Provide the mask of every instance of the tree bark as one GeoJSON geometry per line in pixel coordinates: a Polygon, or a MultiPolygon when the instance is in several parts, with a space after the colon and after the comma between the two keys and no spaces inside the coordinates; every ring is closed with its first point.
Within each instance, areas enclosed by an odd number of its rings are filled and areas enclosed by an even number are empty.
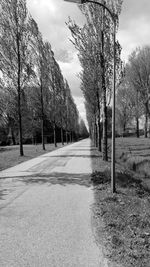
{"type": "Polygon", "coordinates": [[[102,150],[101,145],[101,129],[100,120],[98,120],[98,149],[101,153],[102,150]]]}
{"type": "Polygon", "coordinates": [[[66,142],[68,145],[68,132],[66,130],[66,142]]]}
{"type": "Polygon", "coordinates": [[[44,133],[44,111],[43,96],[43,92],[42,79],[41,82],[41,89],[40,87],[41,91],[41,128],[42,142],[42,146],[43,150],[45,150],[45,146],[44,133]]]}
{"type": "Polygon", "coordinates": [[[53,131],[54,133],[54,143],[55,147],[57,147],[56,134],[56,125],[54,121],[53,131]]]}
{"type": "Polygon", "coordinates": [[[123,127],[123,135],[125,135],[126,129],[126,122],[124,122],[123,127]]]}
{"type": "Polygon", "coordinates": [[[97,88],[97,100],[98,114],[98,149],[101,153],[101,132],[100,117],[100,106],[99,93],[97,88]]]}
{"type": "Polygon", "coordinates": [[[95,132],[95,139],[94,137],[95,140],[94,141],[95,147],[98,147],[98,133],[96,119],[95,121],[95,126],[94,124],[95,132]]]}
{"type": "Polygon", "coordinates": [[[145,138],[149,137],[147,135],[148,121],[148,103],[146,103],[145,106],[145,138]]]}
{"type": "Polygon", "coordinates": [[[23,146],[22,129],[22,122],[21,105],[21,81],[20,83],[21,75],[21,61],[20,48],[19,37],[19,33],[17,33],[17,49],[18,65],[18,74],[17,85],[18,89],[17,87],[18,95],[18,111],[19,127],[19,140],[20,152],[20,156],[23,156],[24,154],[23,150],[23,146]]]}
{"type": "Polygon", "coordinates": [[[140,137],[139,132],[139,118],[136,118],[136,133],[138,139],[140,137]]]}
{"type": "Polygon", "coordinates": [[[16,145],[16,142],[13,128],[11,125],[11,132],[12,144],[15,145],[16,145]]]}
{"type": "Polygon", "coordinates": [[[107,112],[106,99],[106,95],[104,92],[105,96],[103,96],[104,105],[103,108],[103,159],[104,161],[108,161],[108,157],[107,146],[108,146],[107,141],[107,112]]]}
{"type": "Polygon", "coordinates": [[[108,161],[107,144],[107,110],[106,93],[105,76],[105,70],[104,53],[104,8],[103,10],[103,28],[101,34],[101,43],[102,47],[101,56],[101,60],[102,76],[102,83],[103,99],[103,159],[104,161],[108,161]]]}
{"type": "Polygon", "coordinates": [[[64,145],[63,134],[63,128],[61,126],[61,139],[62,145],[64,145]]]}

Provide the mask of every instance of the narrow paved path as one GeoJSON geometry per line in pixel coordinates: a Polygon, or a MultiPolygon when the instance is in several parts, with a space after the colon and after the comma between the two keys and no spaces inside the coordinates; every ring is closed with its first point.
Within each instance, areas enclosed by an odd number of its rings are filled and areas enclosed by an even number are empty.
{"type": "Polygon", "coordinates": [[[93,189],[89,182],[89,176],[92,171],[90,152],[90,140],[84,140],[74,144],[54,151],[4,171],[0,172],[0,267],[22,267],[26,266],[37,267],[101,267],[105,266],[99,262],[102,262],[101,253],[95,242],[93,234],[91,219],[91,206],[93,202],[93,189]]]}

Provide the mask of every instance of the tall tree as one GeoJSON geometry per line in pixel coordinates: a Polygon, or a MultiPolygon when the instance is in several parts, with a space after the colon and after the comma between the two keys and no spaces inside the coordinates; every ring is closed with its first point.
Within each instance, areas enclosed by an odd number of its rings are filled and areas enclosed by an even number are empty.
{"type": "Polygon", "coordinates": [[[116,100],[116,121],[118,129],[120,126],[122,134],[125,134],[127,126],[128,126],[130,121],[132,120],[133,108],[132,103],[130,97],[131,96],[130,93],[131,93],[130,89],[130,85],[125,79],[119,86],[117,91],[116,100]]]}
{"type": "Polygon", "coordinates": [[[22,127],[22,98],[24,86],[29,76],[30,64],[30,58],[29,54],[30,54],[29,46],[30,32],[28,29],[28,13],[25,0],[10,0],[6,1],[2,0],[0,4],[1,9],[0,16],[0,32],[1,30],[0,39],[0,69],[5,80],[6,86],[7,88],[11,88],[11,90],[15,92],[17,89],[17,101],[18,111],[19,133],[20,155],[23,156],[23,150],[22,127]]]}
{"type": "Polygon", "coordinates": [[[149,114],[149,104],[150,84],[150,46],[145,46],[142,48],[138,48],[133,51],[129,58],[128,71],[128,77],[133,86],[138,94],[138,100],[140,97],[140,99],[144,106],[145,112],[145,137],[147,137],[147,133],[149,114]]]}
{"type": "Polygon", "coordinates": [[[32,49],[34,56],[33,60],[35,65],[34,70],[34,78],[32,82],[32,85],[37,88],[40,92],[39,96],[40,98],[40,108],[41,112],[40,116],[41,122],[41,127],[42,145],[44,151],[45,149],[44,130],[45,126],[46,114],[46,102],[48,101],[49,97],[47,97],[50,92],[49,89],[51,83],[50,76],[50,60],[49,53],[51,53],[51,51],[49,48],[48,43],[44,43],[43,40],[42,36],[39,30],[36,22],[31,18],[30,19],[30,29],[32,32],[32,37],[33,35],[32,42],[32,49]]]}
{"type": "MultiPolygon", "coordinates": [[[[92,99],[94,94],[95,101],[96,111],[95,108],[89,110],[93,111],[96,115],[88,116],[88,118],[94,118],[93,127],[91,122],[89,126],[93,128],[94,134],[91,135],[95,138],[95,143],[101,151],[101,128],[100,130],[101,111],[103,108],[103,159],[108,161],[107,148],[107,106],[110,101],[112,83],[113,55],[113,22],[111,17],[105,9],[98,6],[94,4],[85,5],[79,6],[81,12],[85,15],[86,19],[86,23],[82,28],[70,19],[68,23],[68,26],[71,31],[74,40],[73,43],[78,51],[79,59],[81,63],[83,70],[83,74],[81,75],[82,83],[81,87],[84,92],[84,95],[88,104],[91,102],[89,96],[90,89],[87,85],[86,78],[88,81],[90,76],[92,84],[93,82],[91,98],[92,99]],[[99,138],[97,143],[97,135],[99,138]]],[[[105,1],[105,3],[102,1],[103,4],[106,4],[111,11],[117,15],[119,15],[121,10],[122,0],[118,0],[116,1],[105,1]]],[[[120,63],[120,46],[117,41],[115,45],[116,51],[116,57],[117,67],[120,63]]],[[[118,24],[118,20],[116,15],[116,27],[118,24]]]]}

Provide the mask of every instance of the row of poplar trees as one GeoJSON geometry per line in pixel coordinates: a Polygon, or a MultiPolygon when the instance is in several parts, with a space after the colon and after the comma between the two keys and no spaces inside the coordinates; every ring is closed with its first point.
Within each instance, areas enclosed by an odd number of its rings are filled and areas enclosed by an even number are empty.
{"type": "Polygon", "coordinates": [[[55,146],[56,144],[56,128],[61,130],[61,139],[63,144],[63,138],[68,139],[71,134],[77,135],[79,131],[79,114],[75,104],[67,81],[64,79],[59,66],[54,57],[54,55],[49,42],[44,42],[37,24],[28,11],[25,0],[1,0],[0,3],[0,122],[1,126],[7,124],[14,144],[15,144],[17,136],[20,147],[20,155],[23,156],[23,141],[25,136],[27,135],[33,138],[35,137],[37,129],[41,129],[42,145],[45,150],[44,132],[48,123],[52,126],[55,146]]]}
{"type": "MultiPolygon", "coordinates": [[[[79,9],[85,17],[85,23],[83,27],[80,26],[70,18],[67,24],[72,34],[72,42],[78,51],[78,55],[82,68],[82,72],[80,73],[81,83],[81,89],[84,95],[85,99],[86,111],[90,134],[92,140],[99,150],[103,152],[103,160],[108,161],[108,145],[107,141],[108,135],[108,107],[111,102],[112,90],[113,80],[112,82],[113,74],[113,35],[114,27],[112,18],[106,9],[96,4],[88,3],[83,5],[79,5],[79,9]]],[[[118,18],[121,11],[122,0],[102,0],[101,3],[106,6],[115,14],[116,24],[116,31],[118,28],[118,18]]],[[[120,59],[121,49],[119,42],[117,40],[115,44],[116,60],[116,78],[119,83],[122,70],[122,64],[120,59]]]]}

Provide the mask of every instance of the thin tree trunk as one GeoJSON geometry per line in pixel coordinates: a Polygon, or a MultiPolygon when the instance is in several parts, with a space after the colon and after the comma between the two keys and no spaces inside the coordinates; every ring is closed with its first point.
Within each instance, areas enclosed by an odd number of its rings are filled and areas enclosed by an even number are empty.
{"type": "Polygon", "coordinates": [[[125,136],[126,128],[126,121],[123,125],[123,133],[125,136]]]}
{"type": "Polygon", "coordinates": [[[19,38],[19,34],[17,34],[17,48],[18,64],[18,79],[17,83],[18,89],[17,87],[18,93],[18,110],[19,126],[19,140],[20,152],[20,156],[23,156],[24,155],[23,150],[23,146],[22,131],[22,121],[21,106],[21,85],[20,81],[21,75],[21,63],[20,48],[19,38]]]}
{"type": "Polygon", "coordinates": [[[41,91],[41,128],[42,142],[42,147],[44,151],[45,149],[44,134],[44,111],[43,96],[43,92],[42,79],[41,81],[41,87],[40,85],[41,89],[40,87],[41,91]]]}
{"type": "Polygon", "coordinates": [[[95,120],[95,142],[94,142],[96,147],[98,147],[98,137],[97,124],[95,120]]]}
{"type": "Polygon", "coordinates": [[[56,134],[56,126],[55,122],[53,127],[54,135],[54,143],[55,147],[57,147],[56,134]]]}
{"type": "Polygon", "coordinates": [[[98,149],[101,153],[102,148],[101,147],[101,129],[100,120],[98,120],[98,149]]]}
{"type": "Polygon", "coordinates": [[[139,130],[139,112],[138,108],[139,100],[139,92],[140,91],[136,90],[136,103],[137,107],[136,112],[136,134],[138,139],[140,137],[139,130]]]}
{"type": "Polygon", "coordinates": [[[93,143],[96,148],[96,132],[95,123],[94,121],[93,130],[93,143]]]}
{"type": "Polygon", "coordinates": [[[100,106],[99,93],[97,88],[97,100],[98,114],[98,149],[101,153],[101,132],[100,117],[100,106]]]}
{"type": "Polygon", "coordinates": [[[136,118],[136,133],[138,139],[140,137],[139,132],[139,118],[136,118]]]}
{"type": "Polygon", "coordinates": [[[69,136],[68,137],[69,143],[71,143],[71,139],[70,132],[68,134],[69,136]]]}
{"type": "Polygon", "coordinates": [[[66,137],[66,142],[68,145],[68,139],[67,130],[65,135],[66,137]]]}
{"type": "Polygon", "coordinates": [[[105,96],[103,99],[104,100],[103,113],[103,159],[104,161],[108,161],[108,157],[107,148],[108,144],[107,143],[107,112],[106,99],[106,95],[104,92],[105,96]]]}
{"type": "Polygon", "coordinates": [[[91,136],[92,145],[94,145],[94,126],[92,122],[90,133],[91,134],[90,138],[91,136]]]}
{"type": "Polygon", "coordinates": [[[13,145],[16,145],[16,142],[13,128],[11,126],[11,136],[13,145]]]}
{"type": "Polygon", "coordinates": [[[145,107],[145,138],[147,138],[147,134],[148,124],[148,106],[146,102],[145,107]]]}
{"type": "Polygon", "coordinates": [[[64,145],[63,134],[63,128],[61,126],[61,139],[62,145],[64,145]]]}
{"type": "Polygon", "coordinates": [[[43,150],[45,150],[45,146],[44,133],[44,120],[42,117],[41,124],[41,128],[42,142],[42,146],[43,150]]]}
{"type": "Polygon", "coordinates": [[[101,34],[102,49],[101,56],[101,60],[102,76],[102,84],[103,100],[103,159],[104,161],[108,161],[107,144],[107,110],[106,93],[105,76],[105,70],[104,53],[104,11],[105,11],[103,8],[103,28],[101,34]]]}

